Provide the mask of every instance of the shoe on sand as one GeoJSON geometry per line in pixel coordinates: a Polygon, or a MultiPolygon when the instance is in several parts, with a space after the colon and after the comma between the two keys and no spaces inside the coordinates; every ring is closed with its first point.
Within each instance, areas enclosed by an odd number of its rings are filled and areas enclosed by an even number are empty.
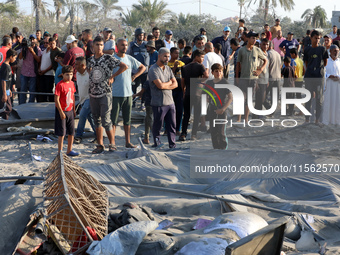
{"type": "Polygon", "coordinates": [[[76,152],[72,150],[68,153],[67,152],[67,156],[71,157],[75,157],[80,155],[80,153],[78,152],[76,152]]]}

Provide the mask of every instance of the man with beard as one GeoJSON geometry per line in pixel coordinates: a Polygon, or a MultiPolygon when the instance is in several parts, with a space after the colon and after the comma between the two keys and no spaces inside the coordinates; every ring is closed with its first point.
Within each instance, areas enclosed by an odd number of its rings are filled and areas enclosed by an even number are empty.
{"type": "Polygon", "coordinates": [[[228,26],[226,26],[223,31],[223,35],[219,37],[217,37],[211,41],[214,45],[214,46],[218,43],[220,43],[222,45],[222,49],[221,54],[224,56],[225,60],[225,64],[226,68],[224,70],[224,77],[227,78],[228,78],[229,72],[229,63],[233,56],[233,53],[231,53],[230,39],[229,37],[231,30],[228,26]]]}
{"type": "MultiPolygon", "coordinates": [[[[117,43],[118,51],[114,56],[117,59],[122,63],[126,64],[129,67],[126,71],[116,77],[112,85],[112,105],[111,116],[113,131],[113,140],[112,144],[115,150],[115,137],[116,127],[118,123],[118,119],[120,110],[122,111],[123,122],[124,126],[125,138],[125,148],[133,148],[137,147],[130,142],[131,119],[132,103],[132,99],[133,91],[132,93],[131,83],[138,77],[143,74],[146,69],[144,65],[131,56],[126,54],[128,44],[126,40],[122,38],[119,38],[117,43]],[[131,76],[132,70],[137,70],[137,72],[131,76]]],[[[119,65],[113,69],[113,73],[119,70],[119,65]]]]}
{"type": "Polygon", "coordinates": [[[161,143],[161,137],[160,132],[164,121],[167,133],[169,145],[170,148],[175,148],[176,146],[175,142],[176,138],[176,112],[172,94],[172,90],[178,87],[177,82],[171,69],[167,64],[170,56],[170,51],[164,47],[159,50],[158,61],[151,67],[149,71],[148,78],[150,83],[151,97],[151,105],[153,109],[154,120],[152,132],[153,133],[154,143],[153,147],[158,147],[161,143]]]}
{"type": "Polygon", "coordinates": [[[152,33],[155,38],[155,45],[157,52],[161,47],[165,47],[165,45],[164,41],[159,38],[160,36],[160,29],[158,27],[154,27],[152,30],[152,33]]]}

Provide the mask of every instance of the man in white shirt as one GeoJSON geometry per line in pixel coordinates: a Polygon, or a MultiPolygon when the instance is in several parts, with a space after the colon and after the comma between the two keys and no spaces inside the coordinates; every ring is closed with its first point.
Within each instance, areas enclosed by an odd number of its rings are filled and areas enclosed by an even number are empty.
{"type": "Polygon", "coordinates": [[[220,56],[214,52],[214,48],[212,43],[210,42],[209,42],[205,44],[205,48],[204,50],[206,54],[204,56],[203,64],[207,71],[209,75],[208,81],[209,80],[215,79],[211,72],[211,66],[216,63],[218,63],[222,66],[224,65],[220,56]]]}
{"type": "Polygon", "coordinates": [[[333,29],[331,33],[329,34],[332,39],[332,40],[336,38],[337,36],[337,26],[335,25],[333,25],[333,29]]]}
{"type": "MultiPolygon", "coordinates": [[[[50,41],[47,37],[45,40],[44,38],[44,44],[46,48],[43,52],[42,50],[42,56],[40,66],[38,70],[38,72],[40,76],[40,87],[39,92],[46,93],[53,93],[54,81],[54,77],[55,73],[52,67],[51,54],[51,49],[52,49],[56,48],[56,42],[54,38],[50,38],[50,41]]],[[[39,102],[54,102],[54,95],[46,96],[48,95],[42,95],[41,94],[39,102]]]]}
{"type": "Polygon", "coordinates": [[[173,35],[172,31],[171,30],[167,30],[165,33],[165,40],[164,38],[165,47],[170,50],[173,47],[175,47],[173,40],[172,42],[171,39],[173,35]]]}

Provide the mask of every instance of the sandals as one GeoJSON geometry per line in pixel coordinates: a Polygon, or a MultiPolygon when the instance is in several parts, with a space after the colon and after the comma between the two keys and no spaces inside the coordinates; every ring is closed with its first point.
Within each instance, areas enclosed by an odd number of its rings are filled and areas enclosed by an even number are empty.
{"type": "Polygon", "coordinates": [[[132,144],[133,143],[128,143],[127,145],[126,143],[126,148],[135,148],[138,147],[132,144]]]}
{"type": "Polygon", "coordinates": [[[75,137],[74,140],[75,145],[76,144],[80,144],[82,141],[82,137],[75,137]]]}
{"type": "Polygon", "coordinates": [[[100,154],[104,152],[104,146],[102,145],[97,145],[96,150],[95,148],[92,152],[92,154],[100,154]]]}
{"type": "Polygon", "coordinates": [[[110,144],[109,147],[109,151],[112,152],[116,151],[117,149],[116,145],[112,144],[110,144]]]}

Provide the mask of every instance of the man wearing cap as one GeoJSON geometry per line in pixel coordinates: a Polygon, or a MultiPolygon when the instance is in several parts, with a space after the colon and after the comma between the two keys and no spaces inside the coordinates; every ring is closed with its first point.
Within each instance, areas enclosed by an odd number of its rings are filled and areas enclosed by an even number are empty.
{"type": "Polygon", "coordinates": [[[165,47],[170,50],[173,47],[175,47],[173,40],[172,42],[171,39],[173,35],[172,31],[171,30],[167,30],[165,33],[165,40],[164,38],[165,47]]]}
{"type": "Polygon", "coordinates": [[[104,49],[103,50],[104,54],[108,54],[110,55],[114,54],[115,48],[115,41],[110,39],[111,33],[112,33],[112,29],[107,27],[106,26],[103,30],[104,45],[104,49]]]}
{"type": "Polygon", "coordinates": [[[273,36],[277,35],[277,31],[280,30],[282,31],[280,24],[280,19],[276,19],[275,21],[275,25],[271,27],[270,31],[273,36]]]}
{"type": "MultiPolygon", "coordinates": [[[[124,126],[125,138],[125,144],[126,148],[133,148],[137,147],[130,142],[131,119],[132,103],[132,99],[133,91],[132,93],[131,83],[138,77],[143,74],[146,69],[145,66],[133,57],[126,54],[128,46],[127,40],[123,38],[119,38],[117,42],[118,53],[113,56],[120,61],[128,66],[128,69],[121,74],[116,77],[112,85],[112,102],[111,119],[113,127],[113,140],[112,144],[115,145],[115,137],[116,127],[118,123],[118,119],[120,110],[122,111],[123,122],[124,126]],[[132,75],[132,70],[137,70],[137,72],[132,75]]],[[[113,69],[113,73],[117,72],[119,68],[118,66],[113,69]]]]}
{"type": "Polygon", "coordinates": [[[225,63],[224,76],[226,78],[228,78],[229,72],[229,63],[232,58],[234,53],[231,53],[230,39],[229,36],[231,31],[230,27],[226,26],[223,31],[223,36],[219,37],[217,37],[211,41],[214,45],[214,46],[218,43],[220,43],[222,46],[221,54],[223,55],[225,59],[225,63]]]}
{"type": "Polygon", "coordinates": [[[290,49],[295,48],[299,51],[299,46],[300,46],[298,41],[297,40],[293,38],[294,34],[293,32],[288,32],[288,34],[287,39],[282,42],[279,46],[280,50],[285,54],[285,57],[287,57],[291,58],[290,53],[290,49]]]}
{"type": "Polygon", "coordinates": [[[155,46],[155,41],[148,41],[146,45],[147,51],[149,53],[149,57],[150,61],[148,66],[150,67],[157,62],[158,58],[158,53],[155,46]]]}
{"type": "Polygon", "coordinates": [[[66,42],[68,50],[67,51],[65,55],[63,65],[70,65],[74,68],[74,72],[72,80],[74,82],[76,82],[76,75],[77,69],[76,71],[75,64],[76,58],[85,56],[84,51],[84,50],[78,47],[77,42],[78,41],[73,35],[69,35],[66,39],[65,43],[66,42]]]}
{"type": "MultiPolygon", "coordinates": [[[[246,123],[248,122],[249,112],[247,101],[247,91],[248,87],[254,88],[256,81],[265,68],[268,62],[266,57],[260,48],[254,46],[257,38],[259,34],[252,32],[247,33],[248,40],[247,45],[241,48],[238,53],[237,63],[236,70],[236,85],[237,83],[244,94],[245,104],[245,113],[244,118],[246,123]],[[259,64],[262,59],[262,65],[259,64]]],[[[241,119],[241,115],[239,115],[238,120],[240,123],[241,119]]]]}
{"type": "MultiPolygon", "coordinates": [[[[146,71],[141,75],[140,75],[134,79],[134,84],[132,87],[133,93],[136,94],[137,88],[145,82],[147,78],[147,72],[149,61],[149,55],[146,48],[146,43],[144,40],[144,29],[138,27],[135,31],[135,41],[131,42],[128,49],[126,53],[132,56],[142,64],[146,67],[146,71]]],[[[133,107],[135,107],[135,102],[133,102],[133,107]]],[[[137,73],[134,69],[133,74],[137,73]]]]}
{"type": "Polygon", "coordinates": [[[337,26],[335,25],[333,25],[333,28],[331,33],[329,34],[332,40],[336,38],[337,36],[337,26]]]}
{"type": "Polygon", "coordinates": [[[22,33],[21,32],[17,32],[16,35],[16,43],[12,45],[12,49],[13,49],[17,51],[20,49],[21,49],[21,45],[23,37],[22,33]]]}
{"type": "Polygon", "coordinates": [[[155,45],[157,52],[161,47],[165,47],[165,44],[163,40],[159,38],[160,36],[160,29],[158,27],[154,27],[152,30],[152,33],[155,38],[155,45]]]}

